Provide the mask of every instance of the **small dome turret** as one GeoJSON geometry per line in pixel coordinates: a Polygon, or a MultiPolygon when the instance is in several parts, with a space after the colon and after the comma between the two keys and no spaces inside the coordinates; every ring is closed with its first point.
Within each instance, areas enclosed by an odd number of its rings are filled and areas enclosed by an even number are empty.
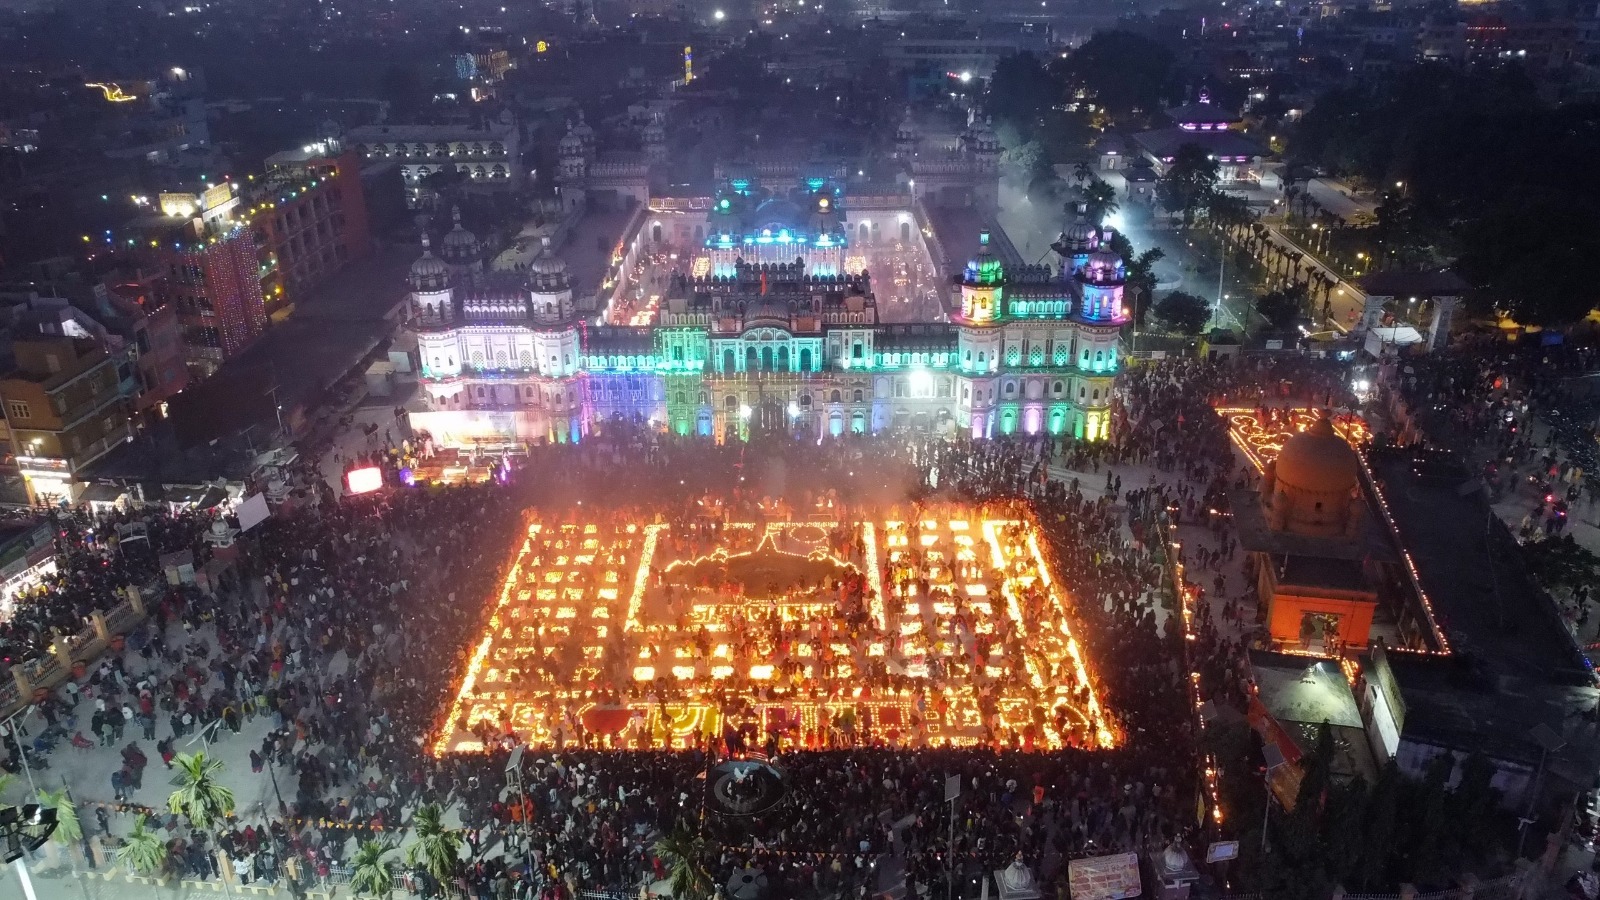
{"type": "Polygon", "coordinates": [[[1003,276],[1001,262],[994,254],[990,247],[991,236],[989,230],[980,231],[978,252],[969,260],[963,274],[963,284],[971,286],[991,286],[999,283],[1003,276]]]}
{"type": "Polygon", "coordinates": [[[659,116],[653,116],[643,130],[642,136],[645,144],[656,144],[663,143],[666,137],[665,130],[659,116]]]}
{"type": "Polygon", "coordinates": [[[423,253],[411,266],[408,275],[408,281],[413,291],[424,292],[441,290],[447,287],[450,273],[448,266],[440,259],[432,254],[430,247],[430,239],[425,230],[422,237],[423,253]]]}
{"type": "Polygon", "coordinates": [[[535,290],[548,291],[564,289],[568,282],[567,267],[563,259],[551,249],[548,237],[543,237],[541,253],[529,265],[529,286],[535,290]]]}
{"type": "Polygon", "coordinates": [[[569,124],[568,130],[558,145],[558,154],[562,157],[581,157],[585,151],[585,144],[573,126],[569,124]]]}
{"type": "Polygon", "coordinates": [[[451,231],[447,232],[442,241],[441,255],[446,263],[461,265],[475,262],[479,252],[479,243],[476,235],[463,226],[459,206],[453,208],[454,225],[451,231]]]}
{"type": "Polygon", "coordinates": [[[912,109],[908,106],[903,117],[896,130],[896,140],[901,141],[915,141],[918,135],[912,113],[912,109]]]}
{"type": "Polygon", "coordinates": [[[1091,284],[1104,285],[1120,284],[1125,278],[1123,261],[1120,256],[1103,245],[1090,254],[1082,270],[1083,279],[1091,284]]]}
{"type": "Polygon", "coordinates": [[[572,128],[572,132],[580,141],[584,149],[588,150],[593,146],[595,139],[595,133],[593,128],[587,124],[581,107],[577,112],[577,119],[575,124],[572,128]]]}

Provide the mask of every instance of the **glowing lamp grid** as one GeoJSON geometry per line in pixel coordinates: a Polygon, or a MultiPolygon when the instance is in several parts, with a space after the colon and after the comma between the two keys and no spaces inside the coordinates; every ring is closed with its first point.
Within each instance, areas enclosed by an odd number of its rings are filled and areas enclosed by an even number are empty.
{"type": "Polygon", "coordinates": [[[796,741],[817,737],[837,714],[849,708],[899,745],[980,746],[991,723],[1038,749],[1115,746],[1119,741],[1069,619],[1069,592],[1050,575],[1033,522],[960,515],[917,522],[858,522],[836,535],[813,522],[729,523],[724,543],[702,556],[703,545],[675,541],[668,525],[531,524],[433,746],[434,754],[473,751],[492,733],[511,734],[534,745],[552,743],[560,723],[578,715],[603,747],[689,747],[729,726],[781,731],[796,741]],[[840,601],[820,572],[857,573],[874,633],[853,641],[821,625],[840,601]],[[774,567],[807,575],[773,597],[703,580],[706,574],[744,572],[765,580],[774,567]],[[904,688],[864,690],[862,674],[890,660],[910,677],[904,688]],[[764,627],[739,638],[733,623],[765,615],[786,629],[785,647],[765,646],[764,627]],[[1008,669],[1017,674],[995,698],[978,687],[1008,669]],[[860,552],[841,557],[834,552],[853,530],[860,552]],[[673,702],[655,702],[653,684],[672,684],[673,702]],[[993,722],[980,709],[980,696],[991,696],[993,722]],[[591,698],[607,692],[618,699],[602,707],[591,698]],[[951,674],[938,682],[928,681],[932,667],[951,674]],[[682,585],[669,602],[663,583],[682,585]],[[1018,637],[1027,653],[1011,657],[1018,637]]]}

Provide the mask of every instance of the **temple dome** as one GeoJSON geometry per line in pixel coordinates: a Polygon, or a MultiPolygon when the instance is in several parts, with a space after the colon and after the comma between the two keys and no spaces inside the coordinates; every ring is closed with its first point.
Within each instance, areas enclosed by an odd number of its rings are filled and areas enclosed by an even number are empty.
{"type": "Polygon", "coordinates": [[[431,253],[428,237],[424,234],[423,239],[424,253],[412,263],[409,272],[409,279],[415,289],[432,289],[440,285],[449,277],[450,271],[445,262],[431,253]]]}
{"type": "Polygon", "coordinates": [[[447,232],[442,241],[441,253],[448,261],[463,262],[471,261],[478,254],[478,241],[476,235],[462,225],[459,207],[453,209],[454,225],[451,231],[447,232]]]}
{"type": "Polygon", "coordinates": [[[531,271],[537,275],[553,277],[566,275],[567,268],[563,258],[552,251],[546,238],[541,252],[530,264],[531,271]]]}
{"type": "Polygon", "coordinates": [[[1337,434],[1328,418],[1320,418],[1307,429],[1291,438],[1285,443],[1275,462],[1275,479],[1284,487],[1308,493],[1346,495],[1358,484],[1359,461],[1355,450],[1337,434]]]}

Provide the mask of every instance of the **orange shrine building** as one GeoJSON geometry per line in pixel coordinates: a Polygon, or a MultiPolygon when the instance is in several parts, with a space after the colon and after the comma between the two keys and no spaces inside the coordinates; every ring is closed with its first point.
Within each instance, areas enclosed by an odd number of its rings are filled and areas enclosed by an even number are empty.
{"type": "Polygon", "coordinates": [[[1398,560],[1386,535],[1369,512],[1362,488],[1358,454],[1325,417],[1286,441],[1277,456],[1263,465],[1259,491],[1241,491],[1233,503],[1242,548],[1250,552],[1250,569],[1264,610],[1272,649],[1341,655],[1348,649],[1362,648],[1391,629],[1397,618],[1389,611],[1404,603],[1396,571],[1398,560]]]}

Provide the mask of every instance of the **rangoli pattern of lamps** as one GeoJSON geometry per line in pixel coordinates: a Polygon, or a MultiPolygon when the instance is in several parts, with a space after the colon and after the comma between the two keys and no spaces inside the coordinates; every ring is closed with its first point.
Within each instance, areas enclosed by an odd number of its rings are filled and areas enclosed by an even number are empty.
{"type": "Polygon", "coordinates": [[[727,524],[712,546],[692,532],[676,536],[666,524],[532,524],[433,748],[436,754],[475,751],[506,734],[538,746],[555,743],[557,730],[591,715],[606,718],[594,732],[601,747],[687,747],[728,727],[783,732],[789,740],[818,744],[829,729],[858,730],[870,724],[873,738],[901,745],[1006,743],[1045,749],[1067,746],[1108,747],[1117,743],[1070,625],[1070,599],[1045,566],[1035,525],[1025,521],[943,518],[914,522],[727,524]],[[729,576],[737,569],[765,576],[774,565],[799,578],[789,585],[751,586],[729,576]],[[857,601],[842,586],[853,581],[866,587],[857,601]]]}
{"type": "MultiPolygon", "coordinates": [[[[1263,471],[1267,463],[1276,459],[1288,439],[1310,427],[1318,417],[1317,412],[1309,408],[1272,408],[1267,419],[1262,418],[1262,411],[1255,408],[1221,407],[1216,410],[1228,423],[1230,437],[1246,456],[1258,472],[1263,471]]],[[[1336,433],[1358,449],[1371,441],[1372,434],[1363,418],[1349,414],[1339,414],[1332,417],[1332,423],[1336,433]]]]}

